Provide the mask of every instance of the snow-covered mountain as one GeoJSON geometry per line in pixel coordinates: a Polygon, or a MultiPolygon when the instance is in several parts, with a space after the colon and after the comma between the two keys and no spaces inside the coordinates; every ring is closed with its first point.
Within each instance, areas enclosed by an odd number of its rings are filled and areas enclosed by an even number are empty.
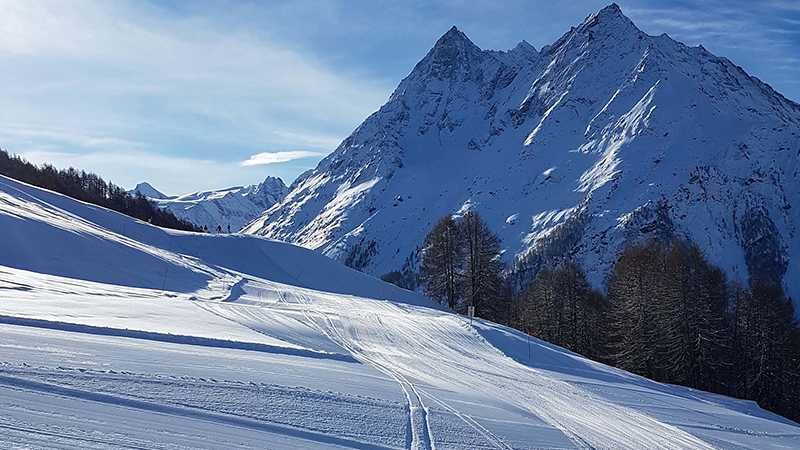
{"type": "Polygon", "coordinates": [[[155,200],[162,199],[166,199],[171,198],[157,190],[151,185],[147,182],[141,182],[135,186],[132,190],[126,192],[131,194],[135,194],[137,192],[145,196],[155,200]]]}
{"type": "Polygon", "coordinates": [[[524,41],[508,52],[482,50],[454,27],[441,37],[379,110],[370,116],[331,154],[293,183],[289,194],[244,231],[296,243],[375,275],[412,266],[418,261],[419,247],[437,219],[449,212],[476,209],[501,236],[507,261],[523,260],[521,273],[534,274],[540,265],[570,254],[582,263],[594,284],[601,287],[618,252],[627,243],[673,232],[690,238],[703,247],[710,260],[744,283],[752,273],[782,279],[790,295],[800,299],[800,249],[797,233],[800,222],[800,107],[726,59],[711,54],[702,47],[687,47],[666,35],[650,36],[639,30],[613,3],[538,52],[524,41]]]}
{"type": "Polygon", "coordinates": [[[516,331],[479,319],[471,322],[421,296],[350,269],[319,254],[293,245],[249,235],[214,235],[161,229],[142,221],[0,176],[0,357],[0,442],[3,448],[48,449],[214,449],[247,448],[270,449],[626,449],[637,450],[786,449],[800,446],[800,426],[758,408],[754,403],[654,382],[589,360],[516,331]]]}
{"type": "Polygon", "coordinates": [[[281,179],[269,176],[260,184],[216,190],[200,191],[176,197],[154,197],[143,192],[147,196],[153,198],[159,207],[171,211],[176,217],[187,220],[196,225],[208,227],[209,231],[216,230],[219,225],[227,232],[228,225],[232,232],[239,231],[246,225],[263,214],[262,213],[285,197],[289,190],[281,179]]]}

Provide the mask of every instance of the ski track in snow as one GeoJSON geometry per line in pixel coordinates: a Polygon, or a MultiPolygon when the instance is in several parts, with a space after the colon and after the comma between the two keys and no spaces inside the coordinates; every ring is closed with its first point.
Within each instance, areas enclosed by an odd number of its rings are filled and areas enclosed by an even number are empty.
{"type": "MultiPolygon", "coordinates": [[[[397,416],[396,405],[391,402],[299,388],[199,378],[158,376],[153,374],[113,373],[62,368],[16,367],[0,364],[0,385],[15,389],[38,392],[157,413],[196,419],[291,436],[311,441],[364,449],[387,449],[393,446],[370,443],[381,439],[381,434],[392,436],[379,422],[382,418],[397,416]],[[343,437],[342,429],[362,430],[343,437]]],[[[0,414],[0,424],[7,428],[16,428],[10,424],[9,418],[0,414]]]]}
{"type": "MultiPolygon", "coordinates": [[[[301,305],[307,322],[359,359],[375,367],[395,380],[403,391],[408,403],[410,438],[409,449],[436,449],[425,396],[454,414],[482,435],[490,448],[511,448],[480,425],[416,386],[420,382],[436,386],[458,385],[486,393],[491,397],[503,400],[533,414],[559,429],[581,449],[711,449],[715,448],[684,431],[626,407],[609,403],[576,386],[549,377],[538,371],[515,362],[490,345],[464,321],[456,316],[438,314],[412,307],[405,307],[389,302],[331,295],[294,289],[281,292],[282,303],[301,305]],[[496,373],[504,374],[504,386],[498,386],[496,373]]],[[[224,306],[236,310],[236,302],[227,302],[224,306]]],[[[255,283],[251,283],[250,289],[259,290],[255,283]]],[[[263,294],[250,294],[255,298],[263,294]]]]}
{"type": "Polygon", "coordinates": [[[17,238],[2,242],[14,251],[0,251],[0,443],[11,448],[44,449],[99,448],[206,449],[250,448],[299,449],[340,447],[370,449],[446,450],[451,449],[731,449],[798,448],[800,434],[796,425],[757,408],[756,404],[644,380],[539,342],[530,368],[517,357],[524,337],[508,329],[479,320],[473,328],[466,320],[412,293],[391,287],[306,250],[257,238],[171,233],[0,177],[0,226],[17,238]],[[82,258],[48,258],[55,243],[69,256],[81,252],[82,258]],[[207,259],[186,256],[175,248],[188,249],[207,259]],[[394,301],[376,299],[389,292],[394,301]]]}

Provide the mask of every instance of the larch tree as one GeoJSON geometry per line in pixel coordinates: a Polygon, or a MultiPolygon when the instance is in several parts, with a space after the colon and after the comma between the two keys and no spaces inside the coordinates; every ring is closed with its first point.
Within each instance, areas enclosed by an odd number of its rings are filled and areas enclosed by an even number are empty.
{"type": "Polygon", "coordinates": [[[459,235],[460,230],[452,215],[448,214],[439,220],[425,239],[421,272],[424,288],[427,295],[452,309],[457,309],[459,297],[459,287],[463,261],[464,247],[459,235]]]}
{"type": "Polygon", "coordinates": [[[491,304],[494,300],[501,298],[504,293],[501,276],[503,266],[501,260],[500,238],[490,230],[486,223],[477,212],[469,211],[463,215],[458,224],[460,235],[464,243],[464,266],[463,293],[466,306],[475,306],[476,310],[486,307],[488,313],[495,306],[491,304]]]}
{"type": "Polygon", "coordinates": [[[607,337],[609,345],[609,356],[614,365],[628,371],[648,377],[654,377],[656,366],[656,348],[663,330],[657,325],[661,309],[660,300],[664,298],[665,280],[662,271],[663,248],[658,245],[630,247],[623,251],[614,267],[613,273],[609,281],[609,333],[607,337]]]}

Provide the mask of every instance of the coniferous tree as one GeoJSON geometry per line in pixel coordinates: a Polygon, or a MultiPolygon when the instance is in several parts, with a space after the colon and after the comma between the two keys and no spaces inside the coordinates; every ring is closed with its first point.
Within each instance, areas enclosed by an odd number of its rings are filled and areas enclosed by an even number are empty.
{"type": "Polygon", "coordinates": [[[459,287],[463,261],[464,247],[459,234],[459,228],[451,214],[449,214],[439,220],[425,239],[421,276],[426,294],[452,309],[456,309],[459,297],[459,287]]]}
{"type": "Polygon", "coordinates": [[[0,174],[40,187],[58,192],[75,199],[105,207],[142,220],[151,220],[154,225],[190,231],[200,231],[197,227],[185,220],[176,218],[171,212],[158,208],[154,202],[138,193],[132,195],[112,183],[107,183],[101,178],[95,174],[77,170],[71,167],[65,170],[58,170],[51,165],[45,164],[39,168],[19,157],[12,157],[6,152],[0,149],[0,174]]]}
{"type": "Polygon", "coordinates": [[[426,294],[457,311],[465,314],[468,306],[476,306],[476,314],[484,318],[501,323],[511,323],[514,310],[510,284],[503,279],[501,274],[504,266],[500,259],[501,254],[499,237],[493,233],[477,212],[467,212],[457,222],[451,214],[440,219],[426,238],[420,274],[426,294]]]}
{"type": "Polygon", "coordinates": [[[672,240],[663,268],[666,286],[666,297],[659,303],[663,307],[658,313],[656,325],[661,329],[661,339],[659,343],[658,365],[662,380],[696,388],[710,389],[716,381],[717,373],[722,367],[722,359],[729,344],[724,322],[727,298],[727,278],[721,270],[708,264],[699,247],[676,238],[672,240]]]}
{"type": "Polygon", "coordinates": [[[492,232],[477,212],[470,211],[465,213],[458,223],[459,235],[463,240],[464,246],[464,270],[462,290],[466,306],[476,306],[476,311],[487,306],[487,312],[492,310],[491,303],[504,294],[502,285],[501,272],[503,266],[501,261],[500,238],[492,232]]]}
{"type": "Polygon", "coordinates": [[[800,418],[800,409],[797,405],[800,400],[800,392],[796,389],[800,383],[800,366],[798,362],[800,351],[798,336],[800,329],[794,319],[794,310],[791,300],[784,296],[780,285],[771,280],[759,279],[753,281],[750,292],[740,292],[735,296],[732,308],[733,362],[735,377],[732,384],[732,395],[756,400],[763,408],[783,414],[796,420],[800,418]]]}
{"type": "Polygon", "coordinates": [[[555,325],[559,320],[560,309],[555,291],[554,273],[546,268],[541,270],[532,283],[519,297],[522,304],[522,312],[521,329],[543,340],[553,343],[558,342],[558,333],[555,325]]]}
{"type": "Polygon", "coordinates": [[[539,338],[587,356],[596,357],[601,353],[600,322],[605,303],[601,294],[590,287],[580,266],[572,262],[566,262],[554,270],[542,269],[529,287],[518,296],[517,302],[523,305],[520,315],[523,319],[518,322],[521,328],[539,338]]]}
{"type": "Polygon", "coordinates": [[[607,337],[609,358],[614,365],[630,372],[653,378],[657,365],[657,344],[661,330],[657,323],[662,306],[660,302],[665,291],[664,280],[660,262],[663,258],[664,250],[662,246],[656,243],[646,246],[633,246],[623,251],[614,267],[613,273],[609,283],[609,333],[607,337]]]}
{"type": "Polygon", "coordinates": [[[580,266],[568,260],[556,270],[554,279],[556,296],[563,298],[556,304],[560,304],[563,310],[560,315],[559,332],[561,336],[561,345],[568,349],[587,356],[597,355],[598,345],[598,319],[603,308],[602,295],[590,286],[580,266]]]}

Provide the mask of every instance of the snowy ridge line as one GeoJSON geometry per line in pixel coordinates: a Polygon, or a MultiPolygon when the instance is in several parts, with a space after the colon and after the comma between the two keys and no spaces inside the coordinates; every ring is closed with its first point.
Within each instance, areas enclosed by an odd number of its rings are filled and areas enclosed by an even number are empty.
{"type": "Polygon", "coordinates": [[[365,450],[390,450],[394,448],[376,444],[294,428],[287,426],[218,413],[199,410],[189,407],[183,407],[154,403],[122,397],[106,394],[92,392],[35,381],[21,379],[4,375],[0,369],[0,384],[24,390],[29,390],[78,399],[164,414],[196,419],[295,437],[311,441],[365,450]]]}
{"type": "Polygon", "coordinates": [[[795,234],[800,225],[796,208],[800,203],[800,173],[797,156],[800,145],[800,107],[729,61],[698,47],[688,47],[665,35],[651,36],[641,31],[613,3],[538,52],[525,44],[507,53],[482,50],[455,28],[445,34],[400,83],[385,104],[368,117],[319,164],[296,179],[289,194],[242,231],[305,246],[374,276],[396,271],[415,272],[419,264],[419,248],[436,221],[447,214],[477,211],[502,241],[503,261],[516,266],[515,291],[530,284],[540,267],[570,258],[582,267],[593,287],[603,291],[615,260],[626,246],[665,236],[687,238],[702,246],[712,264],[722,267],[730,279],[746,283],[754,270],[782,282],[788,297],[800,299],[800,255],[795,234]]]}
{"type": "Polygon", "coordinates": [[[181,335],[97,326],[39,319],[0,315],[0,323],[5,324],[49,329],[79,333],[140,339],[171,343],[209,347],[234,349],[312,358],[319,359],[330,359],[345,362],[356,363],[360,362],[350,355],[305,349],[278,346],[260,343],[236,341],[203,337],[181,335]]]}

